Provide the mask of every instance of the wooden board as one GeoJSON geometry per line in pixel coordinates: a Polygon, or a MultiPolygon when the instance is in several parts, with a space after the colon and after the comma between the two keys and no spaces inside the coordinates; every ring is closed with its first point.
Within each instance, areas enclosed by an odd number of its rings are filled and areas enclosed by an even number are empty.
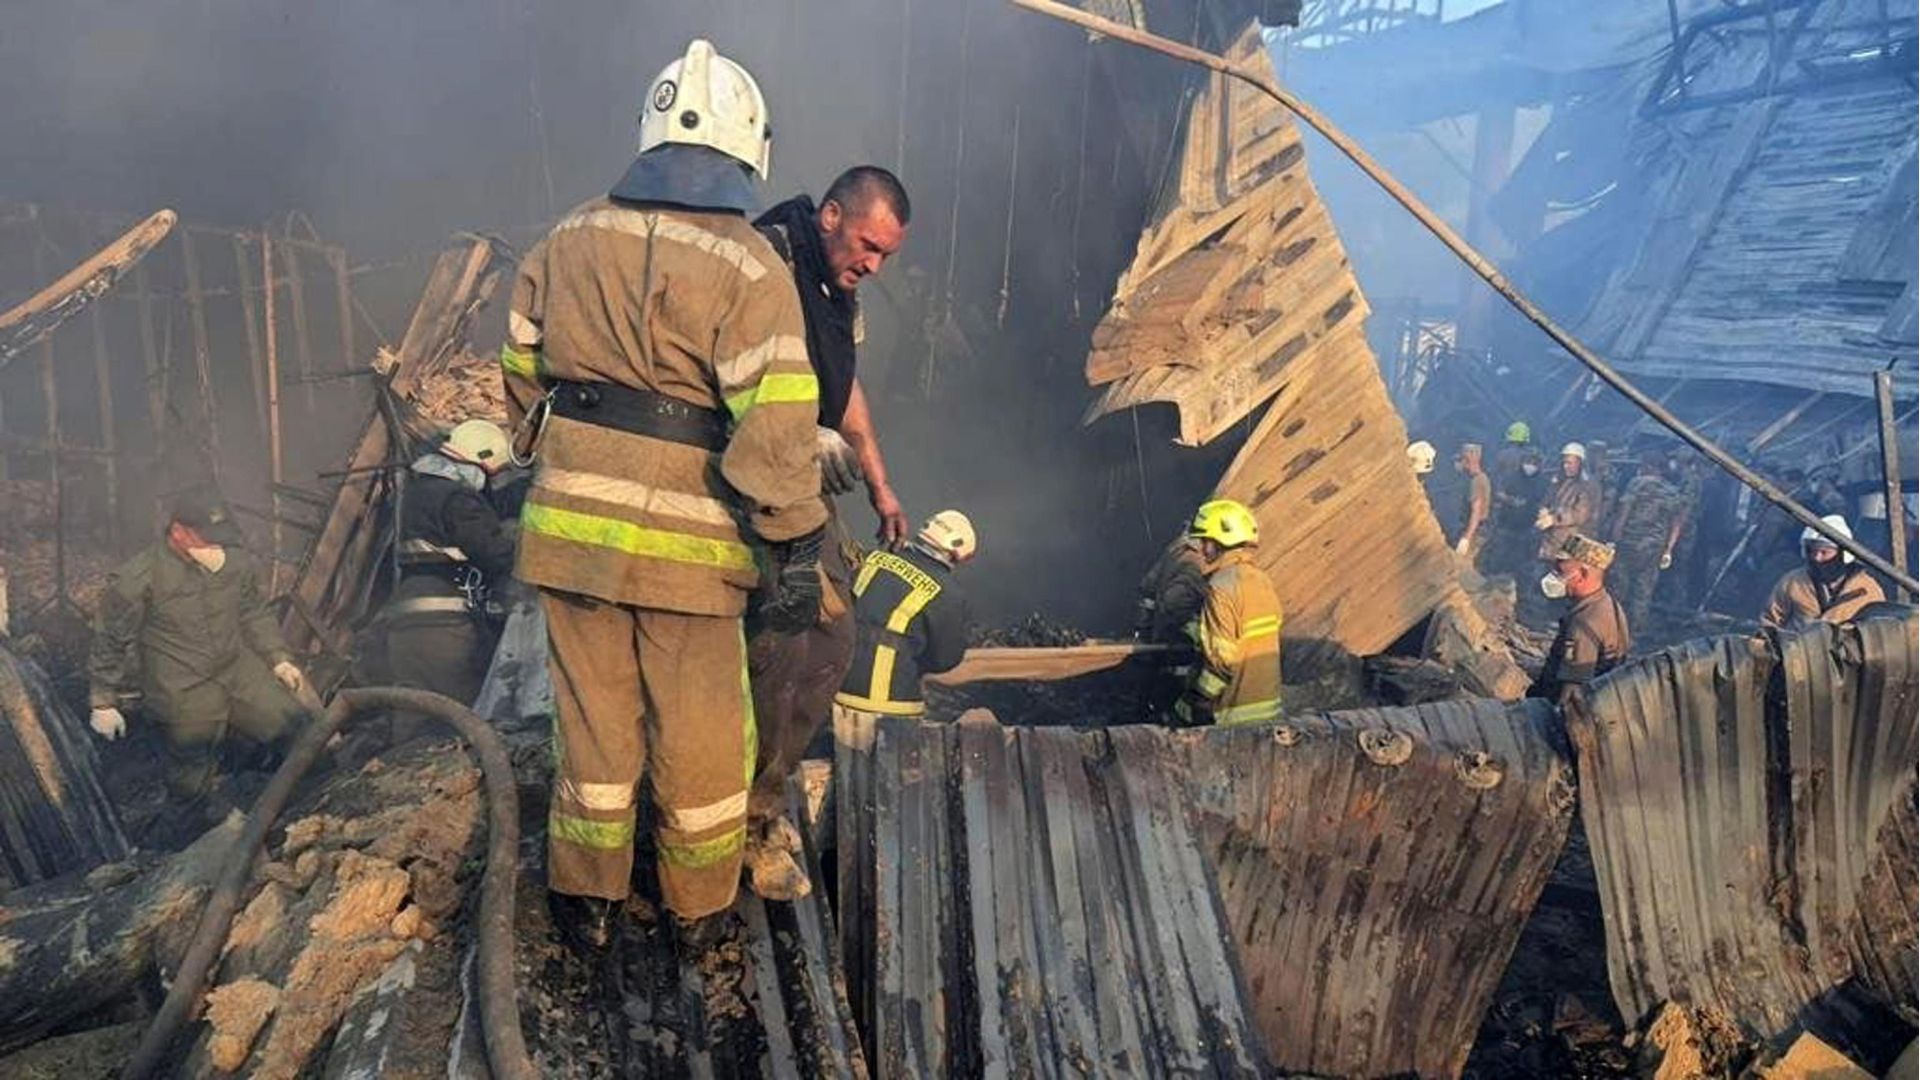
{"type": "MultiPolygon", "coordinates": [[[[374,560],[384,549],[378,538],[386,526],[381,507],[390,493],[391,476],[377,469],[395,452],[387,422],[377,412],[369,419],[344,468],[349,472],[337,488],[323,527],[302,561],[291,591],[291,602],[282,620],[282,631],[290,647],[299,652],[319,648],[343,654],[364,601],[374,560]]],[[[387,390],[404,398],[428,369],[443,362],[458,349],[471,317],[492,293],[499,274],[499,256],[491,242],[476,240],[439,256],[398,352],[387,390]]]]}
{"type": "Polygon", "coordinates": [[[1133,658],[1168,653],[1169,647],[1164,645],[1115,642],[1065,647],[989,647],[968,649],[958,666],[944,673],[926,676],[925,682],[947,686],[986,681],[1057,681],[1111,669],[1133,658]]]}
{"type": "Polygon", "coordinates": [[[0,316],[0,369],[26,349],[45,339],[60,325],[113,287],[117,280],[171,233],[178,217],[171,209],[158,211],[46,287],[0,316]]]}
{"type": "Polygon", "coordinates": [[[1291,365],[1264,417],[1214,489],[1215,496],[1236,499],[1251,508],[1260,524],[1262,538],[1254,559],[1273,579],[1284,613],[1283,635],[1290,641],[1319,640],[1362,656],[1383,650],[1428,614],[1457,588],[1457,567],[1425,494],[1405,458],[1406,430],[1389,397],[1373,356],[1357,331],[1346,348],[1322,348],[1291,365]]]}
{"type": "MultiPolygon", "coordinates": [[[[1332,223],[1309,178],[1298,128],[1280,106],[1248,87],[1215,74],[1189,110],[1176,199],[1143,232],[1132,264],[1119,279],[1111,307],[1095,331],[1086,369],[1089,384],[1110,386],[1088,411],[1086,421],[1149,402],[1170,402],[1179,410],[1181,445],[1203,445],[1229,429],[1275,393],[1287,367],[1321,347],[1348,348],[1358,341],[1368,310],[1332,223]]],[[[1234,56],[1258,62],[1266,53],[1257,29],[1250,29],[1234,47],[1234,56]]]]}

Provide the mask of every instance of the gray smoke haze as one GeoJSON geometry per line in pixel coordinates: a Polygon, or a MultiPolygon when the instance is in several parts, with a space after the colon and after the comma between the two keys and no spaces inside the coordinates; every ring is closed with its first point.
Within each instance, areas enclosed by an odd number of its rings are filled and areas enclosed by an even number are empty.
{"type": "MultiPolygon", "coordinates": [[[[916,517],[953,504],[973,514],[984,541],[973,583],[989,620],[1036,611],[1113,628],[1124,616],[1133,574],[1207,485],[1140,482],[1132,461],[1164,453],[1163,424],[1147,414],[1143,450],[1120,422],[1083,432],[1078,418],[1090,397],[1080,373],[1088,336],[1133,245],[1166,158],[1186,69],[986,0],[936,4],[913,0],[674,3],[601,0],[432,0],[52,2],[37,0],[0,13],[1,200],[133,215],[170,205],[187,221],[256,229],[298,210],[365,267],[354,288],[389,336],[398,336],[432,255],[458,230],[495,233],[524,248],[565,208],[604,191],[631,158],[637,133],[635,115],[651,76],[697,35],[753,70],[770,100],[776,140],[768,203],[803,190],[818,194],[842,167],[868,160],[897,169],[912,192],[916,214],[905,253],[862,293],[874,333],[861,361],[902,497],[916,517]]],[[[34,403],[20,369],[0,374],[0,392],[14,429],[34,403]]],[[[305,477],[338,461],[338,451],[297,462],[305,477]]],[[[871,527],[857,498],[847,506],[857,531],[871,527]]],[[[363,412],[338,424],[342,440],[358,429],[363,412]]],[[[0,269],[24,253],[0,249],[0,269]]]]}

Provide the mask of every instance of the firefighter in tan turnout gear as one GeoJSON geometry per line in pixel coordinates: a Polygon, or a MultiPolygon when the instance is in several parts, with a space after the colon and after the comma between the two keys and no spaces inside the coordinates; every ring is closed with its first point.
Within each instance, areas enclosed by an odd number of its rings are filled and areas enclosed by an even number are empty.
{"type": "Polygon", "coordinates": [[[1188,724],[1241,724],[1277,720],[1281,714],[1281,606],[1269,576],[1252,562],[1252,549],[1258,545],[1258,524],[1249,508],[1234,500],[1215,500],[1200,506],[1188,532],[1199,543],[1207,576],[1207,593],[1201,610],[1187,630],[1200,655],[1186,695],[1176,707],[1176,714],[1188,724]]]}
{"type": "Polygon", "coordinates": [[[605,948],[629,886],[641,780],[651,792],[661,898],[695,940],[736,897],[756,742],[745,665],[742,617],[751,591],[761,587],[760,618],[789,630],[811,625],[818,612],[820,534],[826,515],[814,447],[819,385],[808,363],[799,300],[778,255],[750,224],[754,174],[765,177],[770,146],[765,101],[749,73],[698,39],[655,80],[643,108],[639,156],[609,194],[572,210],[524,260],[516,282],[502,364],[538,464],[522,516],[518,576],[538,587],[548,628],[555,701],[556,778],[549,816],[549,890],[556,924],[578,949],[605,948]]]}

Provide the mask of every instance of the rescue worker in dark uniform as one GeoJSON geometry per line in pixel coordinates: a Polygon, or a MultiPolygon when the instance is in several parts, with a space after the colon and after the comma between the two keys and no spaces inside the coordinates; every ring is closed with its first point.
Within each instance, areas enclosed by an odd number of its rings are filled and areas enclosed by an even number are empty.
{"type": "MultiPolygon", "coordinates": [[[[816,446],[826,495],[841,496],[863,482],[879,525],[878,540],[891,549],[905,541],[909,522],[889,482],[867,398],[856,374],[856,352],[865,334],[856,291],[904,244],[911,208],[906,191],[892,172],[865,164],[845,171],[829,186],[818,207],[804,194],[772,207],[753,223],[790,269],[805,323],[805,352],[819,384],[816,446]]],[[[789,901],[805,896],[811,887],[798,857],[801,837],[785,813],[787,781],[831,715],[833,697],[846,673],[854,645],[849,596],[858,550],[847,537],[832,499],[828,501],[820,619],[797,633],[772,632],[761,619],[748,619],[748,666],[758,732],[756,769],[748,805],[748,857],[757,867],[754,886],[762,898],[789,901]]]]}
{"type": "Polygon", "coordinates": [[[1138,584],[1133,634],[1136,641],[1173,647],[1180,662],[1142,666],[1139,687],[1143,709],[1150,722],[1169,722],[1187,685],[1192,642],[1187,629],[1200,615],[1207,600],[1208,584],[1205,557],[1198,538],[1183,534],[1165,549],[1138,584]]]}
{"type": "Polygon", "coordinates": [[[1159,644],[1173,644],[1186,642],[1186,627],[1200,612],[1206,600],[1207,577],[1198,538],[1188,535],[1182,535],[1169,545],[1143,578],[1138,587],[1134,636],[1137,641],[1159,644]]]}
{"type": "Polygon", "coordinates": [[[1685,508],[1681,491],[1667,479],[1668,454],[1660,449],[1649,449],[1641,454],[1638,474],[1630,481],[1618,503],[1607,535],[1618,551],[1613,577],[1630,625],[1645,629],[1649,624],[1652,601],[1661,573],[1672,566],[1674,550],[1683,524],[1685,508]]]}
{"type": "Polygon", "coordinates": [[[455,426],[443,444],[413,462],[406,477],[399,532],[400,577],[385,611],[389,671],[397,685],[434,691],[463,704],[471,704],[481,689],[499,632],[487,613],[489,592],[506,586],[513,569],[516,531],[503,521],[486,496],[487,481],[509,462],[509,437],[498,425],[483,419],[470,419],[455,426]]]}
{"type": "Polygon", "coordinates": [[[882,716],[919,716],[925,713],[920,677],[953,669],[964,656],[969,615],[965,597],[953,586],[953,571],[974,556],[978,542],[970,520],[958,510],[945,510],[932,516],[900,553],[878,550],[867,555],[854,582],[856,641],[853,659],[835,699],[835,726],[882,716]]]}
{"type": "Polygon", "coordinates": [[[1561,617],[1541,670],[1526,696],[1551,699],[1564,706],[1571,692],[1622,663],[1632,647],[1627,615],[1605,586],[1605,574],[1615,558],[1614,548],[1575,532],[1562,539],[1548,554],[1555,568],[1542,579],[1541,590],[1551,599],[1567,599],[1569,607],[1561,617]]]}
{"type": "Polygon", "coordinates": [[[224,812],[217,758],[230,732],[258,744],[274,744],[295,730],[305,711],[294,696],[305,682],[280,634],[254,558],[240,546],[242,537],[217,493],[198,489],[176,500],[164,538],[114,571],[98,603],[89,668],[92,731],[109,742],[121,738],[127,727],[123,710],[135,704],[163,728],[168,752],[167,790],[178,807],[196,806],[206,818],[224,812]]]}
{"type": "Polygon", "coordinates": [[[1523,422],[1516,422],[1507,429],[1505,445],[1496,453],[1492,472],[1493,496],[1491,550],[1485,554],[1481,565],[1496,573],[1519,573],[1532,567],[1537,541],[1533,529],[1535,510],[1545,498],[1548,480],[1541,467],[1541,455],[1532,442],[1530,428],[1523,422]]]}

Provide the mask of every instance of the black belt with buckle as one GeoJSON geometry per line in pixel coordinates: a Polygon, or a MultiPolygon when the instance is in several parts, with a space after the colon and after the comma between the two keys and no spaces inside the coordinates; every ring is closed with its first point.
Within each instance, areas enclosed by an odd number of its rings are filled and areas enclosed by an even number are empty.
{"type": "Polygon", "coordinates": [[[563,418],[701,448],[713,452],[724,450],[728,440],[727,417],[718,410],[703,408],[654,391],[615,384],[560,381],[552,388],[552,414],[563,418]]]}

